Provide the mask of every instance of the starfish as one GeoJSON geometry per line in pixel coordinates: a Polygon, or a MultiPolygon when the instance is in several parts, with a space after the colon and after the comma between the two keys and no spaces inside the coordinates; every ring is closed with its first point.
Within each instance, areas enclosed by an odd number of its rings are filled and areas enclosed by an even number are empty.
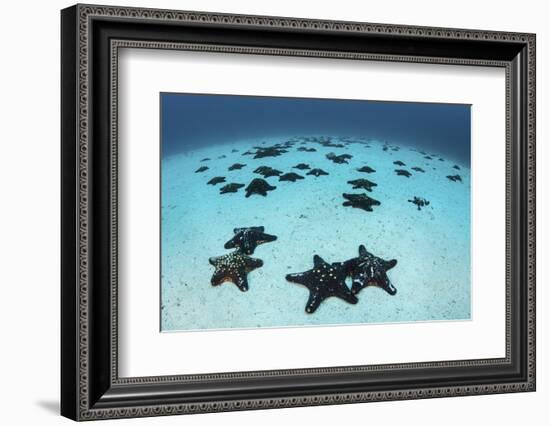
{"type": "Polygon", "coordinates": [[[286,173],[284,174],[279,177],[279,181],[289,181],[294,182],[299,179],[304,179],[304,177],[295,173],[291,172],[290,173],[286,173]]]}
{"type": "Polygon", "coordinates": [[[264,233],[264,226],[257,226],[259,227],[235,228],[233,231],[235,235],[232,239],[225,243],[224,248],[228,249],[237,248],[242,252],[248,255],[252,255],[258,245],[274,241],[278,238],[276,236],[264,233]]]}
{"type": "Polygon", "coordinates": [[[226,281],[232,281],[240,290],[244,292],[248,290],[248,285],[247,274],[253,270],[263,266],[263,261],[260,259],[250,257],[242,253],[238,250],[237,250],[225,255],[216,257],[212,257],[208,260],[212,266],[214,266],[215,270],[211,279],[211,284],[215,286],[219,285],[226,281]]]}
{"type": "Polygon", "coordinates": [[[275,190],[277,187],[269,185],[264,179],[254,178],[250,183],[245,189],[247,198],[253,194],[257,194],[261,195],[265,197],[267,195],[267,191],[275,190]]]}
{"type": "Polygon", "coordinates": [[[220,188],[220,194],[230,193],[234,193],[238,191],[241,188],[245,186],[244,184],[236,183],[230,183],[220,188]]]}
{"type": "Polygon", "coordinates": [[[346,183],[351,184],[353,185],[353,189],[364,189],[368,191],[368,192],[372,192],[372,187],[377,186],[377,184],[367,179],[354,179],[356,180],[351,180],[346,183]]]}
{"type": "Polygon", "coordinates": [[[375,256],[367,251],[364,245],[359,245],[359,257],[344,262],[345,269],[352,279],[352,284],[351,293],[355,295],[364,288],[368,286],[375,286],[381,288],[391,295],[395,295],[397,290],[390,281],[387,275],[387,271],[392,268],[397,264],[397,260],[394,259],[387,261],[375,256]]]}
{"type": "Polygon", "coordinates": [[[268,166],[258,166],[253,172],[255,173],[262,174],[268,171],[268,170],[272,170],[272,168],[268,166]]]}
{"type": "Polygon", "coordinates": [[[460,170],[460,167],[458,165],[454,165],[453,168],[457,170],[460,170]]]}
{"type": "Polygon", "coordinates": [[[416,205],[419,211],[420,209],[421,211],[421,207],[424,207],[429,205],[430,203],[428,200],[415,196],[414,195],[413,200],[408,200],[408,202],[410,202],[416,205]]]}
{"type": "Polygon", "coordinates": [[[261,174],[265,177],[265,178],[273,176],[279,176],[283,173],[279,170],[275,169],[272,169],[268,170],[261,174]]]}
{"type": "Polygon", "coordinates": [[[365,194],[350,194],[342,193],[343,197],[348,201],[343,202],[343,206],[349,206],[362,209],[368,212],[373,212],[372,206],[376,206],[381,204],[379,201],[372,198],[365,194]]]}
{"type": "Polygon", "coordinates": [[[412,170],[416,170],[414,171],[425,173],[425,172],[422,168],[418,167],[412,167],[412,170]]]}
{"type": "Polygon", "coordinates": [[[239,170],[246,166],[246,164],[244,164],[236,163],[232,165],[227,169],[230,171],[235,170],[239,170]]]}
{"type": "Polygon", "coordinates": [[[411,176],[411,173],[406,170],[402,169],[396,169],[395,172],[398,176],[404,176],[408,178],[411,176]]]}
{"type": "Polygon", "coordinates": [[[215,185],[219,183],[224,183],[225,181],[225,177],[218,176],[220,177],[215,177],[208,181],[207,184],[210,185],[215,185]]]}
{"type": "Polygon", "coordinates": [[[304,163],[300,163],[293,167],[301,170],[311,169],[309,165],[304,163]]]}
{"type": "Polygon", "coordinates": [[[445,177],[449,178],[448,179],[455,182],[458,181],[462,182],[462,180],[460,176],[461,175],[450,175],[445,177]]]}
{"type": "Polygon", "coordinates": [[[406,164],[399,160],[398,161],[394,161],[393,164],[400,166],[405,166],[406,164]]]}
{"type": "Polygon", "coordinates": [[[367,173],[372,173],[377,171],[368,166],[364,166],[358,169],[357,170],[357,171],[367,173]]]}
{"type": "Polygon", "coordinates": [[[312,175],[316,177],[318,177],[322,175],[328,175],[328,173],[318,168],[316,168],[311,170],[306,174],[308,175],[312,175]]]}
{"type": "Polygon", "coordinates": [[[200,173],[205,171],[209,169],[207,166],[203,166],[199,168],[194,172],[196,173],[200,173]]]}
{"type": "Polygon", "coordinates": [[[336,154],[332,152],[328,154],[327,153],[326,158],[332,161],[336,164],[348,164],[348,160],[352,158],[353,157],[349,154],[345,154],[337,155],[336,154]]]}
{"type": "Polygon", "coordinates": [[[359,301],[352,293],[345,283],[346,275],[347,277],[346,269],[342,263],[334,263],[331,265],[326,262],[316,254],[313,258],[314,268],[302,273],[289,274],[285,276],[288,281],[303,285],[309,289],[310,294],[305,309],[306,313],[313,313],[327,297],[335,296],[351,304],[355,304],[359,301]]]}
{"type": "Polygon", "coordinates": [[[306,152],[316,152],[316,149],[314,148],[303,147],[299,147],[297,150],[297,151],[306,152]]]}
{"type": "Polygon", "coordinates": [[[284,153],[288,152],[288,151],[282,148],[276,146],[268,147],[260,147],[256,146],[257,151],[253,154],[255,159],[267,157],[276,157],[281,155],[284,153]]]}
{"type": "Polygon", "coordinates": [[[201,162],[210,161],[210,158],[202,158],[204,159],[200,160],[201,162]]]}
{"type": "Polygon", "coordinates": [[[265,177],[278,176],[282,174],[281,170],[274,169],[268,166],[260,166],[254,170],[254,173],[257,173],[262,175],[265,177]]]}

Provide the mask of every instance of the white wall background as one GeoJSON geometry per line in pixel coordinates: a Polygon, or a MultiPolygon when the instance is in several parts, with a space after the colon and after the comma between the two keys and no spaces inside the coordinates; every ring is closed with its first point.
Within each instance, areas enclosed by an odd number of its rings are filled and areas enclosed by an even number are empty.
{"type": "MultiPolygon", "coordinates": [[[[0,192],[2,202],[0,209],[0,393],[2,425],[69,424],[68,420],[58,416],[59,392],[59,180],[59,10],[73,3],[61,0],[12,2],[2,4],[0,83],[0,192]]],[[[246,425],[314,422],[319,425],[349,422],[370,424],[451,425],[486,422],[502,425],[547,424],[550,383],[548,292],[550,244],[549,226],[550,206],[547,187],[550,183],[549,148],[547,143],[550,128],[545,119],[550,113],[548,82],[550,71],[550,35],[544,1],[537,0],[512,1],[506,0],[445,2],[434,0],[390,0],[371,2],[343,0],[329,2],[286,0],[253,1],[249,0],[147,0],[103,0],[105,4],[333,19],[420,25],[533,32],[537,33],[538,179],[538,391],[534,393],[292,409],[148,419],[120,420],[118,424],[165,424],[212,425],[221,423],[246,425]]]]}

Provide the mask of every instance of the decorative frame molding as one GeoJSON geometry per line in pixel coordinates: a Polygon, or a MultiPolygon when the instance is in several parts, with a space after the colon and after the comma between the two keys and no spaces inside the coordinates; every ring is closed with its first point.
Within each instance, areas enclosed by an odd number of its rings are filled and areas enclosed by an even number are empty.
{"type": "Polygon", "coordinates": [[[535,38],[531,34],[255,16],[81,5],[77,5],[62,11],[62,318],[62,414],[76,420],[83,420],[314,405],[527,391],[535,391],[535,38]],[[124,47],[208,51],[248,54],[308,56],[343,59],[471,65],[502,67],[506,69],[506,245],[506,358],[443,362],[214,374],[204,375],[119,378],[117,364],[118,329],[117,324],[117,137],[118,49],[124,47]],[[296,381],[297,377],[320,381],[315,391],[297,391],[289,382],[287,391],[276,386],[268,397],[253,397],[255,386],[265,387],[278,378],[296,381]],[[453,385],[444,374],[451,371],[473,372],[475,368],[503,369],[500,380],[480,378],[466,385],[453,385]],[[252,387],[237,394],[219,392],[209,398],[182,392],[187,385],[208,393],[234,379],[250,381],[252,387]],[[222,28],[239,40],[237,44],[222,44],[204,40],[198,41],[193,29],[222,28]],[[293,46],[293,41],[310,32],[325,35],[338,49],[293,46]],[[283,35],[281,45],[262,46],[247,44],[247,31],[262,32],[271,31],[283,35]],[[373,382],[359,386],[356,382],[361,374],[374,376],[382,372],[395,374],[397,384],[377,388],[373,382]],[[430,371],[435,386],[418,386],[406,381],[406,371],[430,371]],[[334,376],[349,377],[349,385],[337,392],[322,391],[334,376]],[[415,55],[399,53],[399,46],[388,52],[389,43],[419,46],[415,55]],[[355,39],[374,41],[363,51],[355,50],[355,39]],[[173,28],[190,31],[189,40],[176,39],[173,28]],[[139,39],[140,31],[158,34],[158,41],[139,39]],[[182,389],[180,397],[166,397],[165,389],[182,389]],[[138,23],[143,30],[128,31],[124,28],[127,23],[138,23]],[[341,45],[335,35],[349,35],[341,45]],[[440,45],[449,50],[451,56],[445,56],[440,45]]]}

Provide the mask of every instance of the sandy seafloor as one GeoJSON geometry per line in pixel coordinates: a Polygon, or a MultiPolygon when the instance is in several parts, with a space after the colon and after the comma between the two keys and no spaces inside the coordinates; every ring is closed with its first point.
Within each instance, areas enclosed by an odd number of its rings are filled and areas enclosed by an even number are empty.
{"type": "MultiPolygon", "coordinates": [[[[382,142],[370,141],[368,148],[363,144],[350,144],[343,148],[325,147],[317,143],[297,144],[282,156],[257,159],[241,154],[262,142],[255,139],[215,145],[167,157],[162,160],[161,261],[161,331],[403,322],[471,319],[470,210],[470,168],[440,154],[428,161],[413,145],[401,145],[399,151],[383,150],[382,142]],[[336,297],[327,298],[314,314],[307,314],[304,309],[309,295],[307,287],[286,281],[285,274],[311,270],[313,254],[317,254],[329,262],[343,261],[357,256],[359,244],[364,244],[371,253],[384,259],[397,259],[398,264],[387,274],[397,290],[395,297],[376,287],[365,288],[358,294],[359,304],[351,305],[336,297]],[[277,241],[258,246],[252,256],[263,259],[264,266],[249,273],[249,292],[241,292],[231,281],[215,287],[209,283],[214,269],[208,262],[209,257],[228,254],[223,244],[233,236],[233,227],[265,226],[265,232],[278,236],[277,241]],[[278,188],[264,197],[255,194],[245,199],[244,187],[236,193],[220,195],[219,189],[224,183],[214,186],[205,184],[214,176],[226,176],[226,182],[247,183],[260,175],[251,172],[262,164],[287,172],[293,171],[306,177],[295,182],[280,182],[276,176],[265,179],[278,188]],[[369,195],[382,203],[371,212],[342,206],[342,193],[364,193],[364,190],[353,190],[347,180],[365,178],[378,184],[369,195]],[[291,167],[302,162],[327,171],[330,176],[306,176],[305,172],[291,167]],[[324,157],[328,152],[353,154],[349,164],[336,164],[324,157]],[[420,211],[409,201],[414,195],[430,200],[430,205],[420,211]],[[405,168],[413,174],[410,178],[395,175],[395,168],[405,168]],[[360,173],[356,169],[365,164],[377,170],[374,174],[360,173]],[[236,162],[247,164],[242,170],[227,171],[228,167],[236,162]],[[299,146],[314,147],[318,152],[297,152],[299,146]],[[464,182],[452,182],[445,176],[459,174],[464,182]],[[205,173],[194,173],[203,164],[210,168],[205,173]],[[422,167],[426,173],[411,171],[412,166],[422,167]],[[396,159],[406,163],[405,167],[394,166],[396,159]],[[200,162],[207,156],[211,161],[200,162]],[[452,168],[458,163],[461,170],[452,168]]],[[[266,146],[285,141],[290,137],[260,139],[266,146]]],[[[333,136],[332,142],[339,143],[338,138],[333,136]]]]}

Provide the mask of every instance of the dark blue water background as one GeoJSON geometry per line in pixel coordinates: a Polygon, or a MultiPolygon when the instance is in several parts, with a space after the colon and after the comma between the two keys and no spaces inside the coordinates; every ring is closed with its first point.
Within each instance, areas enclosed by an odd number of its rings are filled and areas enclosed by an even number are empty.
{"type": "Polygon", "coordinates": [[[216,95],[161,93],[161,132],[163,157],[213,144],[232,143],[240,139],[257,138],[259,143],[264,137],[291,136],[362,136],[386,141],[391,144],[412,147],[445,155],[465,165],[470,165],[471,115],[470,105],[456,104],[388,102],[302,98],[265,97],[230,95],[216,95]]]}

